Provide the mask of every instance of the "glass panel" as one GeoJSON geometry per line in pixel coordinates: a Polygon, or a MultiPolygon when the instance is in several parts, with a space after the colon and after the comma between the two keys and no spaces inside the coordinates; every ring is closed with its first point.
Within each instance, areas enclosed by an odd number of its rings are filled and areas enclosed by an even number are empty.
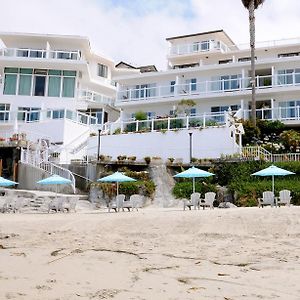
{"type": "Polygon", "coordinates": [[[17,57],[28,57],[28,52],[30,51],[26,50],[18,49],[17,52],[17,57]]]}
{"type": "Polygon", "coordinates": [[[65,77],[63,79],[63,86],[62,97],[74,97],[75,87],[75,78],[71,78],[65,77]]]}
{"type": "Polygon", "coordinates": [[[18,68],[5,68],[4,71],[6,73],[18,73],[18,68]]]}
{"type": "Polygon", "coordinates": [[[197,89],[197,83],[196,85],[197,80],[198,79],[194,78],[192,79],[191,80],[191,91],[196,91],[197,89]]]}
{"type": "Polygon", "coordinates": [[[20,71],[21,74],[32,74],[33,73],[33,69],[23,68],[21,68],[20,71]]]}
{"type": "Polygon", "coordinates": [[[2,92],[6,95],[16,95],[16,91],[17,75],[7,74],[5,76],[4,88],[4,92],[2,92]]]}
{"type": "Polygon", "coordinates": [[[47,70],[41,69],[35,69],[34,72],[34,74],[47,75],[47,70]]]}
{"type": "Polygon", "coordinates": [[[49,77],[48,86],[48,96],[51,97],[58,97],[60,96],[61,84],[61,77],[57,77],[51,76],[49,77]]]}
{"type": "Polygon", "coordinates": [[[18,94],[21,95],[31,95],[31,86],[32,76],[30,75],[20,75],[19,82],[19,89],[18,94]]]}
{"type": "Polygon", "coordinates": [[[30,50],[30,57],[37,58],[41,58],[42,56],[42,50],[30,50]]]}
{"type": "Polygon", "coordinates": [[[76,74],[76,71],[63,71],[63,75],[66,76],[74,76],[75,78],[76,74]]]}
{"type": "Polygon", "coordinates": [[[45,85],[46,77],[44,76],[35,76],[35,86],[34,95],[37,96],[44,96],[45,94],[45,85]]]}
{"type": "Polygon", "coordinates": [[[62,71],[58,70],[49,70],[48,73],[50,75],[61,75],[62,71]]]}

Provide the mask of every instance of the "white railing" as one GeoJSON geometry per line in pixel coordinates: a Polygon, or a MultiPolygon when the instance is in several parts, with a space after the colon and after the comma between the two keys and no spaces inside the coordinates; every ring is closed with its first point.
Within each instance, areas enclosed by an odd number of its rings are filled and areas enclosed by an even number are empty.
{"type": "MultiPolygon", "coordinates": [[[[184,43],[171,46],[169,50],[169,55],[184,55],[202,52],[215,51],[229,52],[233,51],[242,50],[249,50],[250,52],[250,47],[248,43],[233,45],[228,46],[220,41],[210,40],[206,41],[191,43],[184,43]]],[[[286,45],[295,45],[300,44],[300,37],[296,38],[265,41],[257,42],[255,45],[256,49],[274,47],[286,45]]]]}
{"type": "Polygon", "coordinates": [[[104,134],[139,132],[161,131],[174,130],[194,128],[203,128],[211,126],[216,126],[225,125],[226,112],[221,113],[215,113],[205,114],[193,116],[171,117],[154,118],[147,120],[131,120],[125,121],[120,120],[116,122],[107,123],[103,125],[102,132],[104,134]]]}
{"type": "Polygon", "coordinates": [[[88,101],[105,104],[112,105],[114,101],[113,98],[108,97],[88,89],[83,89],[78,91],[78,99],[84,101],[88,101]]]}
{"type": "Polygon", "coordinates": [[[37,49],[23,48],[1,48],[0,51],[0,57],[8,57],[27,58],[31,58],[52,59],[56,59],[77,60],[81,60],[81,54],[79,50],[74,51],[54,50],[37,49]]]}
{"type": "Polygon", "coordinates": [[[54,110],[43,110],[21,111],[0,111],[0,123],[9,123],[13,124],[16,120],[19,123],[27,123],[40,122],[49,119],[55,120],[60,119],[67,119],[72,121],[76,123],[87,125],[97,125],[97,118],[81,112],[68,110],[69,109],[56,109],[54,110]]]}
{"type": "Polygon", "coordinates": [[[171,46],[169,52],[172,55],[182,55],[196,53],[200,52],[219,51],[226,52],[230,51],[229,47],[221,41],[209,40],[205,41],[192,43],[187,43],[175,45],[171,46]]]}
{"type": "Polygon", "coordinates": [[[71,185],[74,193],[75,193],[75,178],[71,171],[62,167],[59,166],[49,161],[49,156],[48,147],[44,145],[42,148],[41,145],[37,144],[32,144],[27,147],[27,149],[21,149],[21,161],[23,164],[27,164],[43,170],[48,173],[52,175],[54,175],[55,174],[68,179],[72,181],[71,185]],[[36,149],[33,148],[36,147],[36,149]]]}
{"type": "Polygon", "coordinates": [[[300,161],[300,153],[291,153],[273,154],[262,147],[260,146],[250,146],[248,147],[243,147],[242,150],[242,158],[246,160],[262,160],[272,162],[281,162],[296,161],[300,161]]]}
{"type": "MultiPolygon", "coordinates": [[[[251,79],[249,76],[245,78],[223,79],[207,81],[202,81],[194,83],[176,84],[175,85],[161,86],[146,87],[138,89],[132,89],[124,87],[117,92],[117,102],[139,101],[143,100],[147,101],[153,99],[158,99],[180,97],[200,96],[205,97],[219,93],[227,96],[229,92],[238,92],[251,91],[251,87],[250,83],[251,79]]],[[[257,91],[269,88],[280,87],[300,86],[300,73],[293,73],[289,74],[281,74],[261,76],[256,76],[256,87],[257,91]]]]}

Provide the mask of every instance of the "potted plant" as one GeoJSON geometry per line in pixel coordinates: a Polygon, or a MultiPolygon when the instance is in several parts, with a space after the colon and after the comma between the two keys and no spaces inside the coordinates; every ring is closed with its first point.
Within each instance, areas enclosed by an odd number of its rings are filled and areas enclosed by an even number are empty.
{"type": "Polygon", "coordinates": [[[151,160],[151,158],[147,156],[148,157],[144,157],[145,162],[148,164],[150,164],[151,160]]]}

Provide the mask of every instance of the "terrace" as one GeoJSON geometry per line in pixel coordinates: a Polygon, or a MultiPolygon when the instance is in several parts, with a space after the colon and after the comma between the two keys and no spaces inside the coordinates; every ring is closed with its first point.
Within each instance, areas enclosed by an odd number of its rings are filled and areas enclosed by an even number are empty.
{"type": "MultiPolygon", "coordinates": [[[[232,78],[216,80],[195,82],[162,86],[145,87],[137,89],[133,89],[125,87],[121,87],[117,93],[117,102],[122,103],[133,101],[148,101],[152,99],[176,98],[177,97],[194,96],[204,98],[210,96],[228,96],[228,92],[236,92],[238,93],[251,92],[251,77],[246,77],[244,78],[236,76],[236,78],[232,78]]],[[[294,73],[296,72],[288,74],[281,74],[261,76],[256,76],[256,89],[259,91],[272,88],[300,87],[300,73],[294,73]]]]}

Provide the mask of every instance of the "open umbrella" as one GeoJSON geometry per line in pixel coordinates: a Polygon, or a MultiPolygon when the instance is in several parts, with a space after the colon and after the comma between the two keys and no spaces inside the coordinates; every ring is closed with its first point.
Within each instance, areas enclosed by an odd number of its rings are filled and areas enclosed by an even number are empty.
{"type": "Polygon", "coordinates": [[[274,184],[275,186],[274,177],[277,176],[282,176],[291,175],[295,174],[295,173],[278,167],[274,165],[272,165],[264,169],[259,171],[252,174],[250,175],[263,176],[272,176],[272,191],[274,194],[274,184]]]}
{"type": "Polygon", "coordinates": [[[72,184],[72,181],[63,177],[62,177],[58,175],[53,175],[49,177],[42,180],[37,181],[38,184],[47,185],[56,185],[56,196],[57,194],[58,185],[68,184],[72,184]]]}
{"type": "Polygon", "coordinates": [[[11,186],[18,184],[19,183],[3,178],[4,177],[0,177],[0,186],[4,187],[11,186]]]}
{"type": "Polygon", "coordinates": [[[131,182],[136,181],[136,180],[123,174],[120,172],[116,172],[112,174],[105,177],[101,178],[96,181],[101,182],[116,182],[117,184],[117,196],[119,193],[119,183],[122,182],[131,182]]]}
{"type": "Polygon", "coordinates": [[[215,174],[196,168],[197,167],[192,167],[180,173],[173,176],[173,177],[180,178],[193,178],[193,194],[195,191],[195,178],[202,177],[207,177],[212,176],[215,174]]]}

